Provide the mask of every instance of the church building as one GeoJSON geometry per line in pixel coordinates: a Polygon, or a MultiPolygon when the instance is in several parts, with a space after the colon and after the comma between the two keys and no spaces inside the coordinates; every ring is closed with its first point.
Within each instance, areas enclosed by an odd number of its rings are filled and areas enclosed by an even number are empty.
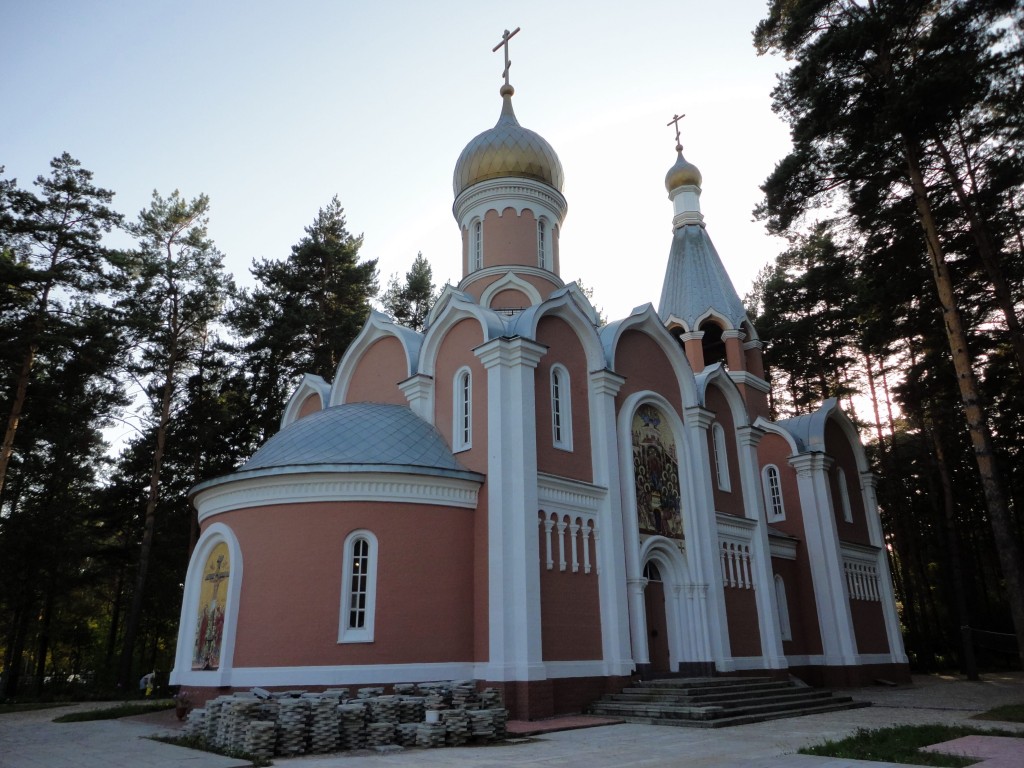
{"type": "Polygon", "coordinates": [[[501,690],[513,718],[534,719],[574,711],[639,676],[756,674],[838,686],[909,678],[871,474],[856,427],[834,399],[795,419],[771,421],[760,342],[705,227],[700,209],[701,175],[679,146],[665,182],[672,207],[672,233],[660,302],[603,325],[586,295],[560,277],[559,236],[567,210],[560,160],[547,140],[517,122],[506,67],[498,123],[469,141],[455,165],[453,214],[462,234],[462,280],[444,290],[420,333],[374,311],[341,360],[332,383],[308,374],[287,403],[280,430],[237,472],[199,484],[192,492],[202,531],[187,572],[173,682],[210,695],[249,687],[311,689],[475,678],[501,690]]]}

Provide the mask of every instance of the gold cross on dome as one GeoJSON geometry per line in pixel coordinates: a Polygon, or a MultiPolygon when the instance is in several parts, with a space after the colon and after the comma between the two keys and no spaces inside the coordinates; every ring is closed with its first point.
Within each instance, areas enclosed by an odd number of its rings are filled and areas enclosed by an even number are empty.
{"type": "Polygon", "coordinates": [[[504,47],[504,67],[503,76],[505,81],[505,85],[509,86],[509,72],[511,63],[509,58],[508,47],[509,40],[519,32],[521,28],[518,27],[510,33],[506,28],[502,36],[502,42],[493,47],[492,52],[497,52],[498,49],[504,47]]]}
{"type": "Polygon", "coordinates": [[[676,114],[666,125],[670,126],[674,125],[676,134],[676,147],[677,151],[681,151],[682,149],[680,137],[679,121],[685,117],[685,114],[676,114]]]}

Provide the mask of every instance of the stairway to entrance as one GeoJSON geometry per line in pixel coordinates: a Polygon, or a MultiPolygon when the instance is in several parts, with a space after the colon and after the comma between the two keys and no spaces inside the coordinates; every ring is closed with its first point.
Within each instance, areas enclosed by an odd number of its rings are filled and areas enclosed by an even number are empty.
{"type": "Polygon", "coordinates": [[[826,689],[811,688],[793,681],[780,681],[769,678],[715,678],[674,678],[637,682],[617,694],[607,694],[592,704],[588,710],[591,714],[618,717],[628,722],[689,727],[713,728],[870,706],[870,702],[859,702],[826,689]]]}

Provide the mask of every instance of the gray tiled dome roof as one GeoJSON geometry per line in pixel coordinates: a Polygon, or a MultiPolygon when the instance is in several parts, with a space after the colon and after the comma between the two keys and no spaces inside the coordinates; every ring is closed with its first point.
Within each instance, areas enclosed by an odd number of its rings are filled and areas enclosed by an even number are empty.
{"type": "Polygon", "coordinates": [[[444,439],[436,429],[404,406],[372,403],[353,403],[330,407],[295,421],[267,441],[239,471],[314,465],[357,465],[364,468],[377,467],[416,467],[430,470],[465,471],[455,458],[444,439]]]}

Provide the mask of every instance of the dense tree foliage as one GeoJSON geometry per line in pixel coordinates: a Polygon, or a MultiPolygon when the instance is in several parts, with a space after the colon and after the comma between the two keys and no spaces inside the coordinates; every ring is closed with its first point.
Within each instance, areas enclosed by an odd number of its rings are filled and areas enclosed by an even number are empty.
{"type": "Polygon", "coordinates": [[[400,283],[397,275],[392,276],[381,299],[384,310],[399,323],[414,330],[420,331],[425,328],[428,314],[438,296],[432,276],[432,268],[420,251],[416,257],[410,269],[406,274],[404,283],[400,283]]]}
{"type": "MultiPolygon", "coordinates": [[[[846,256],[833,265],[850,289],[844,346],[860,366],[833,370],[834,378],[857,379],[874,400],[878,461],[888,477],[883,491],[911,646],[924,656],[956,642],[956,623],[1015,631],[1024,660],[1024,559],[1021,554],[1021,503],[1020,452],[1022,338],[1020,329],[1022,248],[1020,202],[1024,185],[1021,100],[1024,68],[1020,5],[1008,0],[872,0],[776,0],[754,33],[758,50],[782,53],[795,62],[773,92],[775,109],[790,122],[794,148],[764,183],[765,201],[759,212],[773,231],[803,235],[802,252],[822,233],[812,220],[824,208],[837,209],[841,218],[832,227],[846,256]],[[964,568],[957,555],[968,560],[987,548],[998,552],[998,575],[991,568],[964,568]],[[928,563],[951,562],[940,576],[948,600],[936,601],[928,563]],[[968,607],[963,598],[967,572],[986,597],[968,607]],[[902,420],[888,413],[893,398],[902,420]],[[944,616],[941,604],[957,607],[944,616]]],[[[760,284],[764,332],[784,334],[794,318],[808,320],[800,347],[832,343],[833,336],[803,292],[817,269],[794,268],[785,255],[760,284]]],[[[768,356],[784,380],[803,383],[816,377],[779,344],[768,356]]],[[[827,297],[830,283],[813,289],[827,297]]]]}
{"type": "Polygon", "coordinates": [[[251,271],[258,284],[253,290],[242,294],[229,320],[242,341],[239,352],[250,383],[253,413],[258,414],[258,438],[264,439],[277,431],[287,396],[305,372],[332,380],[344,351],[360,331],[370,311],[370,300],[378,293],[376,260],[358,261],[362,238],[348,233],[343,207],[335,196],[319,213],[286,260],[255,259],[251,271]]]}
{"type": "MultiPolygon", "coordinates": [[[[164,681],[173,659],[184,571],[198,535],[198,522],[188,496],[195,484],[238,468],[276,428],[289,390],[306,371],[332,378],[341,355],[362,326],[377,290],[375,262],[358,262],[360,239],[349,234],[337,199],[321,211],[287,258],[257,260],[253,269],[257,287],[237,293],[208,234],[209,200],[154,193],[150,206],[128,225],[110,206],[113,194],[94,185],[91,174],[66,153],[53,161],[50,176],[36,180],[37,191],[22,189],[14,179],[0,178],[0,404],[5,425],[0,496],[0,696],[57,692],[67,686],[132,689],[138,676],[155,668],[164,681]],[[136,248],[117,251],[103,245],[103,235],[121,227],[136,239],[136,248]],[[114,452],[103,433],[112,423],[135,430],[114,452]]],[[[417,317],[432,295],[429,266],[421,259],[413,267],[405,298],[417,317]]]]}

